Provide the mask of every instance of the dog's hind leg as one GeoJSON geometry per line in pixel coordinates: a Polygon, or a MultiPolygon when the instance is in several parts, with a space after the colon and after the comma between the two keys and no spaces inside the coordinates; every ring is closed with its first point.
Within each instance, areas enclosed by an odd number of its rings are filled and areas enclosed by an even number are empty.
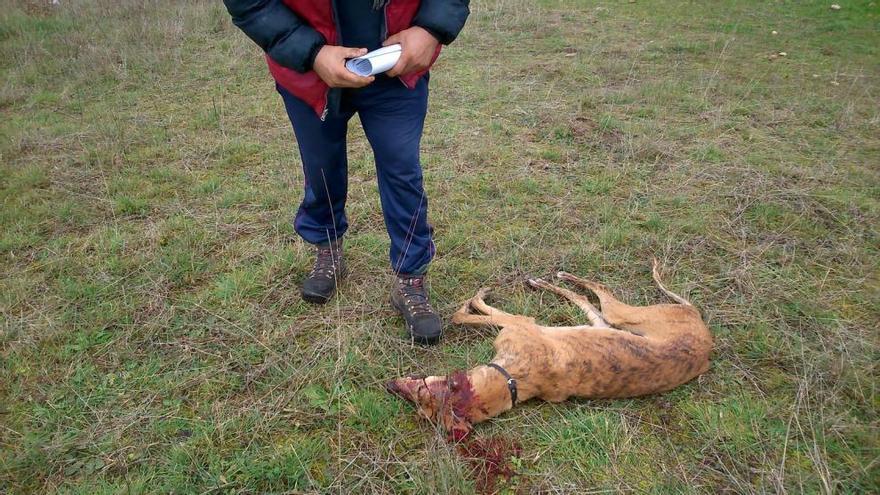
{"type": "Polygon", "coordinates": [[[567,289],[556,286],[541,279],[528,279],[527,281],[530,286],[534,288],[540,288],[554,293],[570,301],[580,308],[586,315],[593,327],[610,328],[609,324],[603,317],[600,311],[589,301],[587,297],[573,292],[567,289]]]}
{"type": "Polygon", "coordinates": [[[571,282],[596,294],[600,302],[602,314],[608,323],[617,328],[629,331],[638,335],[661,338],[669,333],[669,326],[660,324],[659,318],[666,308],[681,308],[675,305],[658,305],[642,307],[625,304],[612,295],[609,289],[600,283],[586,280],[565,272],[560,272],[556,275],[562,279],[571,282]]]}
{"type": "Polygon", "coordinates": [[[557,276],[582,288],[592,291],[599,298],[602,314],[606,321],[615,327],[628,330],[639,330],[640,333],[646,334],[651,330],[645,327],[645,323],[650,321],[650,315],[643,312],[645,308],[628,305],[618,300],[607,287],[599,283],[583,279],[566,272],[558,272],[557,276]]]}
{"type": "Polygon", "coordinates": [[[611,293],[609,289],[602,284],[584,279],[563,271],[557,272],[557,277],[561,279],[572,283],[584,289],[592,291],[599,298],[602,313],[606,320],[612,324],[616,324],[615,320],[626,319],[624,315],[631,313],[633,309],[638,309],[638,308],[628,305],[620,301],[611,293]]]}

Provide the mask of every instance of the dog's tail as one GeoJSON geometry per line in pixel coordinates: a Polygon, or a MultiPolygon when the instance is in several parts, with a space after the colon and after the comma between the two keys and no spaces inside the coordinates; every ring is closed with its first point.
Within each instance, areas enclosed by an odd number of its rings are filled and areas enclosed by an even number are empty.
{"type": "Polygon", "coordinates": [[[660,279],[658,268],[659,264],[658,260],[655,258],[653,258],[653,262],[652,275],[655,282],[661,291],[665,293],[666,295],[680,304],[688,306],[692,306],[692,304],[686,299],[665,288],[660,279]]]}

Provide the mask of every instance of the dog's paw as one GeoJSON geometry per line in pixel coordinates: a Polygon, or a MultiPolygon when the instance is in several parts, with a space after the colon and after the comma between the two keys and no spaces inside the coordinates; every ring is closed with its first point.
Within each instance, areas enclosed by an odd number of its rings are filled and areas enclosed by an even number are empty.
{"type": "Polygon", "coordinates": [[[526,278],[526,283],[531,287],[536,289],[539,288],[543,287],[547,285],[547,282],[542,279],[538,278],[536,279],[532,278],[528,278],[527,280],[526,278]]]}

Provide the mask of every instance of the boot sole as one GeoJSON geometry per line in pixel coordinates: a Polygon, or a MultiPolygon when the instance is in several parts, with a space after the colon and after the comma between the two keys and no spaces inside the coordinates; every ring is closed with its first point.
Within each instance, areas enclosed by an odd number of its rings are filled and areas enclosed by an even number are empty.
{"type": "Polygon", "coordinates": [[[435,336],[426,336],[415,334],[411,325],[406,319],[402,310],[392,297],[391,304],[392,306],[405,321],[407,330],[411,338],[417,343],[425,345],[434,345],[438,343],[442,336],[442,331],[435,336]]]}
{"type": "Polygon", "coordinates": [[[331,300],[334,294],[327,296],[319,294],[301,291],[301,296],[304,301],[314,304],[322,305],[325,304],[331,300]]]}
{"type": "MultiPolygon", "coordinates": [[[[325,304],[330,301],[337,292],[338,286],[328,295],[321,294],[307,291],[300,285],[301,296],[304,301],[314,304],[321,305],[325,304]]],[[[343,268],[340,272],[337,278],[337,285],[341,283],[348,273],[347,269],[343,268]]]]}

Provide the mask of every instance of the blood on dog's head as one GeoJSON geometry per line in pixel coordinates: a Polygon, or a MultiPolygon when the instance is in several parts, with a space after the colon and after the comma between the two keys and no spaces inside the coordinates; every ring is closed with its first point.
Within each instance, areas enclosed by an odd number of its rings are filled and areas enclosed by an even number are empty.
{"type": "Polygon", "coordinates": [[[415,377],[410,376],[391,381],[386,384],[386,390],[414,404],[420,416],[432,422],[439,422],[455,441],[464,439],[472,429],[471,416],[470,412],[474,402],[474,395],[468,375],[462,371],[458,371],[446,376],[415,377]]]}

